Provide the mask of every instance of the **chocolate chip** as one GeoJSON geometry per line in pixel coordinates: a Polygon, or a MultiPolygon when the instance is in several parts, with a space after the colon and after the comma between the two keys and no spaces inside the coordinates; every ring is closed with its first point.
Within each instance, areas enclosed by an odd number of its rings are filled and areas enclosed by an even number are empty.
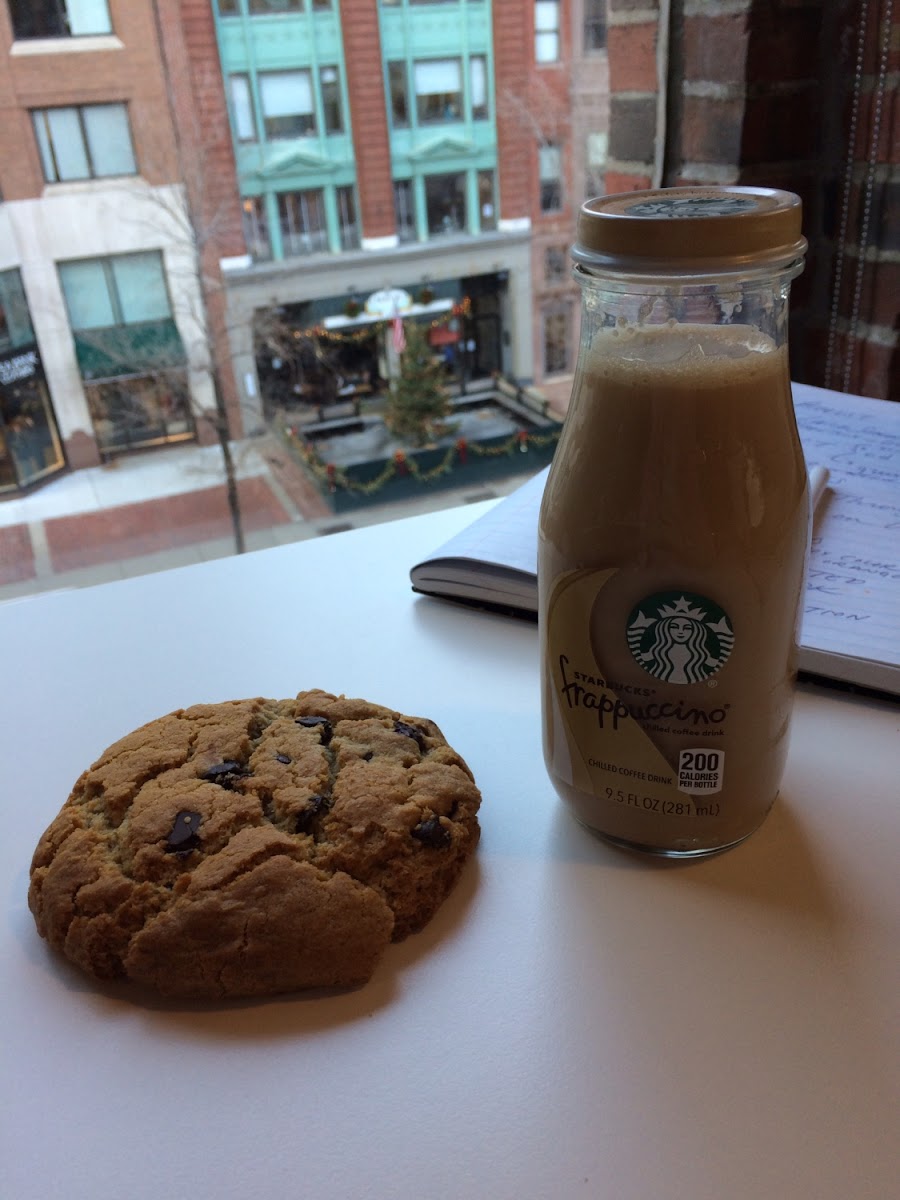
{"type": "Polygon", "coordinates": [[[209,767],[203,774],[202,778],[207,781],[214,782],[228,790],[232,790],[236,781],[242,778],[248,777],[251,773],[239,762],[232,760],[227,760],[209,767]]]}
{"type": "Polygon", "coordinates": [[[198,832],[202,819],[201,814],[187,810],[181,810],[177,814],[171,831],[168,836],[165,848],[167,852],[186,853],[201,846],[201,841],[198,832]]]}
{"type": "Polygon", "coordinates": [[[276,753],[275,758],[279,763],[286,765],[291,763],[291,758],[284,754],[280,753],[276,753]]]}
{"type": "Polygon", "coordinates": [[[405,736],[410,738],[416,742],[420,750],[424,751],[426,748],[423,731],[417,727],[401,721],[397,720],[394,723],[394,731],[405,736]]]}
{"type": "Polygon", "coordinates": [[[442,848],[450,844],[451,838],[449,830],[443,826],[437,816],[431,816],[421,822],[411,830],[412,836],[430,848],[442,848]]]}
{"type": "Polygon", "coordinates": [[[330,720],[326,717],[322,716],[303,716],[295,719],[295,723],[306,728],[321,727],[321,741],[323,745],[328,745],[331,739],[333,730],[330,720]]]}
{"type": "Polygon", "coordinates": [[[316,817],[331,808],[331,802],[327,797],[320,795],[314,795],[310,800],[305,808],[296,817],[296,833],[310,833],[316,817]]]}

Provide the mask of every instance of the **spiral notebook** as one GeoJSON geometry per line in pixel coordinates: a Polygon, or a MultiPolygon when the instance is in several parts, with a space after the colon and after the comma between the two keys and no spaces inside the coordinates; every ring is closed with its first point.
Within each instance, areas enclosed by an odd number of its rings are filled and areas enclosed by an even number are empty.
{"type": "MultiPolygon", "coordinates": [[[[826,464],[830,473],[828,489],[816,511],[801,638],[800,667],[804,674],[900,696],[900,404],[839,393],[800,384],[793,384],[795,408],[807,462],[826,464]]],[[[536,617],[537,518],[547,472],[546,468],[410,570],[414,591],[532,618],[536,617]]]]}

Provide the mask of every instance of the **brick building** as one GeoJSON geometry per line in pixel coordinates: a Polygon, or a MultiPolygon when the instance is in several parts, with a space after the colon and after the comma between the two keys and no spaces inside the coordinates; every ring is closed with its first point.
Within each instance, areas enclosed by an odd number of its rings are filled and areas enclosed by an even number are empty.
{"type": "MultiPolygon", "coordinates": [[[[228,400],[229,354],[215,340],[223,325],[216,311],[214,280],[220,258],[243,250],[230,141],[202,123],[203,110],[182,94],[192,42],[188,3],[117,0],[61,0],[52,4],[2,0],[0,11],[0,491],[11,492],[47,479],[64,468],[91,465],[125,450],[213,435],[202,415],[217,410],[214,376],[221,375],[228,400]],[[217,147],[215,175],[220,189],[198,199],[185,164],[199,161],[198,145],[217,147]],[[208,206],[218,202],[233,211],[232,225],[215,221],[208,206]],[[211,270],[212,292],[201,290],[200,262],[211,270]],[[186,110],[200,115],[200,122],[185,119],[186,110]]],[[[208,59],[204,66],[210,94],[222,96],[208,59]]],[[[196,4],[195,11],[213,31],[208,5],[196,4]]],[[[212,123],[223,127],[224,104],[212,123]]]]}

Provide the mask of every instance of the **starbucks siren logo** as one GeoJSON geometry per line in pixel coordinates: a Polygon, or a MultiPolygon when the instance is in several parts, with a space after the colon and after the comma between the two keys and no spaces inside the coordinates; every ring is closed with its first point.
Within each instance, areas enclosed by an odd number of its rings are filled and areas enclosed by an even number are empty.
{"type": "Polygon", "coordinates": [[[734,635],[727,614],[709,599],[689,592],[670,591],[653,594],[636,605],[628,619],[626,636],[631,653],[637,663],[652,676],[667,683],[682,684],[702,682],[718,671],[729,658],[734,642],[734,635]]]}

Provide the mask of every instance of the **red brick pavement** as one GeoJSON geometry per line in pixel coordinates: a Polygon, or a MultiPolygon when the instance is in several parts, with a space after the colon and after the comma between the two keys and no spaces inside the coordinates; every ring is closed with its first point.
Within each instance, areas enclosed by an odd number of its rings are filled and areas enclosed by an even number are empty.
{"type": "MultiPolygon", "coordinates": [[[[102,511],[45,520],[45,531],[53,569],[57,573],[164,551],[230,536],[232,529],[225,488],[218,486],[163,498],[119,506],[102,511]]],[[[239,481],[238,489],[244,532],[250,532],[288,523],[291,519],[263,477],[253,477],[239,481]]]]}
{"type": "Polygon", "coordinates": [[[0,586],[32,579],[37,575],[28,525],[23,524],[0,528],[0,586]]]}

